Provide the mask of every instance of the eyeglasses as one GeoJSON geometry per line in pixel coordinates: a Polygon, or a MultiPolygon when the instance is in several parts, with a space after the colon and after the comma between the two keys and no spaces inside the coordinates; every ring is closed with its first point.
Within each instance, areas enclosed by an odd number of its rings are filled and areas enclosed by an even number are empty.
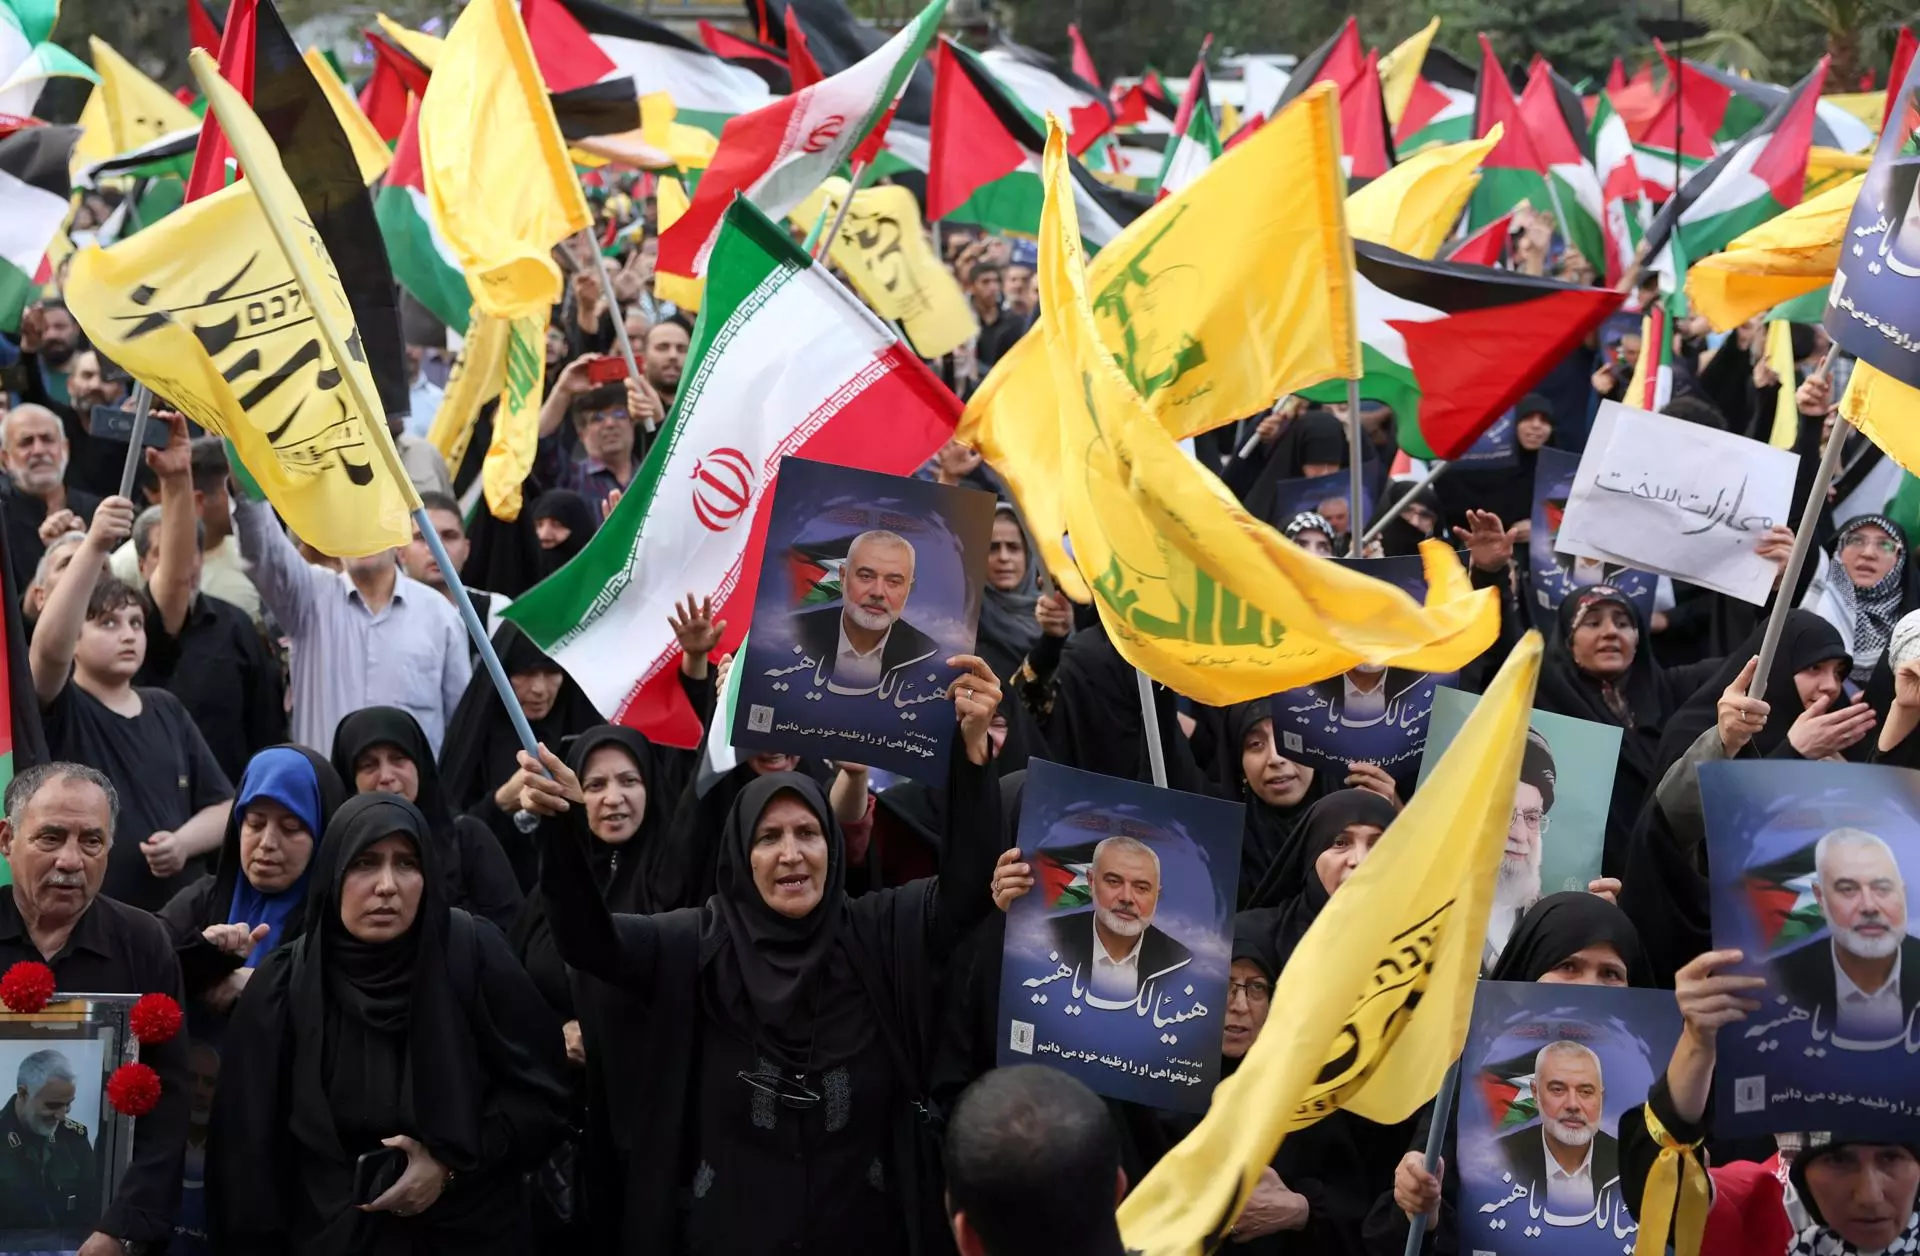
{"type": "Polygon", "coordinates": [[[773,1097],[783,1106],[795,1109],[806,1109],[817,1105],[823,1096],[795,1079],[774,1071],[750,1071],[740,1070],[736,1076],[755,1090],[773,1097]]]}
{"type": "Polygon", "coordinates": [[[1511,812],[1510,822],[1523,825],[1527,830],[1544,835],[1549,829],[1550,817],[1539,808],[1514,808],[1511,812]]]}
{"type": "Polygon", "coordinates": [[[631,418],[623,408],[588,410],[580,412],[581,423],[590,425],[606,423],[631,422],[631,418]]]}
{"type": "Polygon", "coordinates": [[[1264,980],[1253,979],[1244,981],[1230,981],[1228,987],[1229,1002],[1235,994],[1243,995],[1250,1004],[1266,1004],[1269,1000],[1273,989],[1272,984],[1264,980]]]}
{"type": "Polygon", "coordinates": [[[1882,538],[1877,540],[1855,532],[1846,537],[1842,543],[1842,549],[1848,551],[1861,550],[1871,547],[1877,550],[1880,554],[1890,556],[1899,553],[1900,547],[1892,538],[1882,538]]]}

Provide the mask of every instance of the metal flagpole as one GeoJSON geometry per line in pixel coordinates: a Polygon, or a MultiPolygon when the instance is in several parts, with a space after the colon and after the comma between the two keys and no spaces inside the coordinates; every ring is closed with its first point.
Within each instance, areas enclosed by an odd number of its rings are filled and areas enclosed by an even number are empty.
{"type": "MultiPolygon", "coordinates": [[[[1790,556],[1774,595],[1774,604],[1765,630],[1757,667],[1748,692],[1750,698],[1764,698],[1768,673],[1777,651],[1800,575],[1809,551],[1821,511],[1825,508],[1827,495],[1839,463],[1850,424],[1836,412],[1822,460],[1804,506],[1790,556]]],[[[1831,367],[1838,351],[1838,344],[1830,346],[1815,375],[1830,378],[1831,367]]]]}
{"type": "Polygon", "coordinates": [[[813,258],[817,262],[827,255],[831,242],[835,240],[850,210],[852,201],[871,165],[869,162],[863,162],[851,169],[848,190],[829,227],[821,236],[815,247],[813,258]]]}
{"type": "Polygon", "coordinates": [[[1430,485],[1444,474],[1454,464],[1450,462],[1441,462],[1432,466],[1413,492],[1409,492],[1391,505],[1372,525],[1360,539],[1361,548],[1371,542],[1383,531],[1385,526],[1400,515],[1402,511],[1412,500],[1415,492],[1430,485]]]}
{"type": "Polygon", "coordinates": [[[1144,671],[1136,667],[1135,670],[1153,785],[1158,788],[1167,788],[1167,777],[1164,747],[1161,742],[1159,725],[1153,691],[1153,681],[1144,671]]]}
{"type": "MultiPolygon", "coordinates": [[[[584,231],[590,253],[594,261],[606,304],[613,323],[618,347],[627,365],[630,377],[637,381],[640,377],[637,361],[626,330],[624,314],[612,286],[605,259],[590,228],[584,231]]],[[[655,421],[650,415],[645,422],[645,431],[651,435],[656,429],[655,421]]]]}
{"type": "Polygon", "coordinates": [[[1360,414],[1359,378],[1347,379],[1347,409],[1350,467],[1350,509],[1349,532],[1353,539],[1348,557],[1361,557],[1361,532],[1365,524],[1362,512],[1362,450],[1360,414]]]}
{"type": "Polygon", "coordinates": [[[451,560],[425,507],[421,506],[412,512],[412,517],[445,579],[468,632],[507,711],[524,750],[531,756],[538,758],[538,743],[495,650],[454,564],[451,560]]]}
{"type": "Polygon", "coordinates": [[[152,393],[146,384],[137,382],[134,397],[134,408],[128,453],[125,460],[119,487],[119,496],[130,498],[144,449],[144,435],[151,408],[152,393]]]}
{"type": "MultiPolygon", "coordinates": [[[[1445,1074],[1433,1108],[1433,1115],[1424,1154],[1425,1169],[1431,1174],[1435,1171],[1452,1114],[1459,1081],[1460,1062],[1457,1058],[1445,1074]]],[[[1425,1216],[1409,1216],[1410,1228],[1404,1256],[1419,1256],[1426,1233],[1425,1216]]]]}

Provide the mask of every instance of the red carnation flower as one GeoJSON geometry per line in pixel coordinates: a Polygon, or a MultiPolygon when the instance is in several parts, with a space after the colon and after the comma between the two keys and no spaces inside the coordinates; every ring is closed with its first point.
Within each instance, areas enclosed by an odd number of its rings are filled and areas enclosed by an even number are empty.
{"type": "Polygon", "coordinates": [[[55,978],[50,968],[43,963],[24,961],[11,965],[0,979],[0,1002],[11,1012],[23,1014],[37,1013],[48,1005],[55,990],[55,978]]]}
{"type": "Polygon", "coordinates": [[[149,1066],[137,1062],[120,1065],[108,1079],[106,1091],[109,1102],[120,1113],[137,1118],[146,1115],[153,1110],[161,1095],[162,1085],[158,1074],[149,1066]]]}
{"type": "Polygon", "coordinates": [[[129,1017],[130,1029],[136,1039],[143,1044],[161,1043],[172,1039],[182,1027],[182,1012],[180,1007],[171,997],[161,993],[149,993],[141,997],[132,1007],[129,1017]]]}

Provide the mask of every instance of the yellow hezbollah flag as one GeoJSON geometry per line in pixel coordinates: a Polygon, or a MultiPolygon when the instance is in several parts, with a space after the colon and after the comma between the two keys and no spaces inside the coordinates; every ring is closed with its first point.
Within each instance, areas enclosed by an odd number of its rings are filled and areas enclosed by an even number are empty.
{"type": "Polygon", "coordinates": [[[507,0],[475,0],[460,15],[442,48],[418,115],[420,155],[432,217],[461,260],[477,305],[486,313],[511,320],[550,308],[562,295],[562,276],[549,251],[564,239],[589,227],[592,222],[517,9],[507,0]]]}
{"type": "Polygon", "coordinates": [[[370,185],[391,166],[393,154],[339,77],[333,71],[317,48],[309,47],[302,57],[337,117],[352,149],[363,183],[370,185]]]}
{"type": "Polygon", "coordinates": [[[1418,155],[1394,166],[1347,197],[1347,220],[1351,236],[1424,259],[1432,259],[1446,240],[1467,201],[1480,181],[1478,166],[1504,135],[1504,125],[1496,123],[1484,138],[1426,148],[1418,155]]]}
{"type": "MultiPolygon", "coordinates": [[[[1142,215],[1096,256],[1087,278],[1101,340],[1159,423],[1174,437],[1187,437],[1271,408],[1276,398],[1331,378],[1357,376],[1361,370],[1352,292],[1353,252],[1345,221],[1337,93],[1331,84],[1315,84],[1259,131],[1216,161],[1205,176],[1142,215]],[[1221,264],[1223,241],[1233,244],[1232,265],[1221,264]]],[[[1030,332],[996,365],[967,407],[957,434],[1001,470],[1018,464],[1033,478],[1017,489],[1048,566],[1067,585],[1078,586],[1059,540],[1066,523],[1060,496],[1061,464],[1051,439],[1061,408],[1048,367],[1043,335],[1030,332]]],[[[1053,315],[1043,303],[1039,323],[1043,329],[1053,315]]],[[[1067,590],[1084,602],[1085,588],[1067,590]]]]}
{"type": "Polygon", "coordinates": [[[1278,980],[1271,1003],[1286,1013],[1272,1017],[1233,1075],[1221,1082],[1201,1125],[1159,1161],[1121,1204],[1118,1215],[1124,1246],[1147,1256],[1193,1256],[1217,1249],[1284,1137],[1341,1109],[1382,1124],[1403,1120],[1433,1097],[1448,1066],[1462,1050],[1525,742],[1541,654],[1540,634],[1530,631],[1510,656],[1427,781],[1320,914],[1278,980]]]}
{"type": "Polygon", "coordinates": [[[212,60],[196,50],[193,66],[248,177],[182,209],[107,250],[92,246],[75,255],[67,288],[68,306],[102,352],[208,430],[228,439],[261,489],[297,534],[336,557],[364,555],[407,543],[412,536],[407,513],[419,503],[398,465],[351,320],[351,308],[301,204],[257,120],[214,70],[212,60]]]}
{"type": "Polygon", "coordinates": [[[479,411],[486,401],[497,398],[505,387],[508,322],[482,314],[477,309],[472,312],[468,328],[428,434],[428,441],[441,453],[449,468],[458,468],[463,462],[479,411]]]}
{"type": "Polygon", "coordinates": [[[1781,384],[1776,393],[1776,408],[1768,442],[1772,448],[1791,450],[1796,446],[1799,432],[1799,416],[1795,396],[1795,358],[1792,350],[1791,323],[1783,318],[1766,323],[1765,357],[1781,384]]]}
{"type": "Polygon", "coordinates": [[[127,152],[169,134],[199,126],[199,120],[188,108],[99,37],[88,38],[92,61],[100,80],[93,88],[81,117],[83,132],[73,155],[75,169],[127,152]]]}
{"type": "MultiPolygon", "coordinates": [[[[1053,123],[1042,168],[1048,192],[1042,216],[1039,267],[1044,341],[1061,408],[1038,436],[1052,442],[1076,567],[1115,646],[1130,663],[1184,694],[1216,706],[1249,700],[1338,674],[1362,663],[1396,663],[1423,671],[1454,671],[1490,646],[1498,632],[1499,609],[1492,590],[1475,591],[1447,544],[1429,541],[1422,551],[1430,591],[1425,609],[1400,589],[1300,549],[1242,509],[1221,483],[1185,454],[1151,415],[1099,337],[1088,291],[1064,133],[1053,123]]],[[[1021,494],[1034,481],[1027,468],[995,461],[1021,494]]]]}
{"type": "MultiPolygon", "coordinates": [[[[940,358],[974,337],[980,331],[970,304],[952,274],[935,256],[923,232],[918,205],[909,189],[890,185],[859,189],[829,253],[831,262],[844,272],[863,300],[882,318],[899,322],[918,355],[928,359],[940,358]]],[[[789,221],[805,230],[824,216],[832,222],[849,187],[848,179],[832,177],[790,213],[789,221]]]]}
{"type": "Polygon", "coordinates": [[[1691,263],[1686,273],[1687,294],[1694,310],[1708,318],[1717,330],[1725,331],[1777,305],[1830,284],[1840,259],[1842,242],[1855,200],[1864,182],[1864,174],[1808,200],[1736,238],[1724,250],[1691,263]]]}
{"type": "Polygon", "coordinates": [[[1856,361],[1840,406],[1841,415],[1866,435],[1890,457],[1910,473],[1920,475],[1920,392],[1862,361],[1856,361]]]}
{"type": "Polygon", "coordinates": [[[545,340],[550,311],[543,309],[510,321],[503,369],[505,384],[494,419],[494,435],[484,459],[482,471],[483,488],[489,509],[496,518],[509,521],[517,520],[522,504],[522,484],[531,472],[537,451],[539,413],[542,405],[545,362],[545,340]]]}
{"type": "Polygon", "coordinates": [[[1378,69],[1384,103],[1390,130],[1397,128],[1421,75],[1427,53],[1441,24],[1441,19],[1434,16],[1424,28],[1410,36],[1381,58],[1378,69]]]}

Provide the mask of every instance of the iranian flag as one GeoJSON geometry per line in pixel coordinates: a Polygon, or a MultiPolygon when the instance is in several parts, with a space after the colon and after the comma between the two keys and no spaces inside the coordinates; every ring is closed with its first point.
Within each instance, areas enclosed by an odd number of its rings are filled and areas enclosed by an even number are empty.
{"type": "Polygon", "coordinates": [[[1630,265],[1639,242],[1645,236],[1647,206],[1634,149],[1624,123],[1614,109],[1609,96],[1604,91],[1598,96],[1589,134],[1602,200],[1605,259],[1602,269],[1604,281],[1610,285],[1618,282],[1630,265]]]}
{"type": "Polygon", "coordinates": [[[1537,211],[1552,209],[1546,181],[1547,164],[1536,151],[1530,128],[1526,125],[1506,77],[1484,33],[1480,37],[1482,60],[1476,91],[1476,105],[1473,136],[1479,139],[1489,134],[1496,123],[1502,126],[1504,135],[1482,162],[1482,179],[1468,203],[1468,229],[1475,230],[1509,212],[1524,201],[1537,211]]]}
{"type": "Polygon", "coordinates": [[[1222,147],[1213,109],[1204,48],[1189,77],[1174,125],[1174,134],[1159,175],[1156,199],[1163,199],[1183,189],[1201,176],[1221,154],[1222,147]]]}
{"type": "MultiPolygon", "coordinates": [[[[1370,243],[1355,241],[1355,304],[1364,369],[1360,397],[1387,405],[1397,417],[1399,444],[1412,458],[1456,458],[1622,304],[1622,293],[1472,265],[1422,260],[1370,243]]],[[[1305,396],[1325,403],[1344,400],[1346,381],[1336,380],[1303,391],[1305,396]]]]}
{"type": "Polygon", "coordinates": [[[1619,274],[1610,272],[1604,224],[1605,214],[1601,182],[1596,171],[1585,111],[1572,86],[1556,74],[1543,58],[1535,61],[1519,103],[1519,112],[1530,134],[1536,156],[1545,163],[1549,202],[1563,238],[1609,281],[1617,280],[1619,274]]]}
{"type": "Polygon", "coordinates": [[[915,19],[874,52],[847,69],[762,108],[726,121],[714,158],[701,179],[690,208],[660,238],[658,267],[668,273],[692,277],[706,274],[708,257],[735,194],[746,196],[771,217],[783,218],[841,166],[892,110],[937,31],[947,0],[934,0],[915,19]]]}
{"type": "MultiPolygon", "coordinates": [[[[927,215],[930,220],[946,219],[1030,237],[1038,234],[1044,191],[1039,174],[1046,128],[1007,92],[974,54],[943,38],[935,51],[934,99],[927,169],[927,215]]],[[[1096,180],[1078,160],[1070,162],[1083,241],[1093,250],[1108,244],[1148,206],[1145,198],[1126,195],[1096,180]]]]}
{"type": "Polygon", "coordinates": [[[80,133],[76,127],[29,125],[0,137],[0,328],[17,329],[22,311],[39,283],[45,280],[44,266],[48,249],[69,212],[71,154],[80,133]]]}
{"type": "Polygon", "coordinates": [[[1827,927],[1823,914],[1812,890],[1816,878],[1815,845],[1811,843],[1773,862],[1744,870],[1740,884],[1762,933],[1761,939],[1769,956],[1794,948],[1827,927]]]}
{"type": "Polygon", "coordinates": [[[799,249],[785,230],[743,198],[729,207],[710,258],[705,298],[679,393],[665,430],[607,523],[567,566],[514,602],[505,614],[566,668],[608,718],[675,746],[697,746],[700,725],[677,680],[681,653],[667,621],[677,600],[712,598],[716,618],[729,624],[718,652],[735,651],[749,624],[762,561],[772,484],[786,454],[889,474],[910,474],[952,435],[961,410],[957,399],[860,301],[799,249]]]}
{"type": "Polygon", "coordinates": [[[440,321],[463,336],[468,326],[472,297],[454,249],[433,224],[420,161],[417,99],[409,109],[394,152],[394,157],[375,199],[375,213],[396,280],[440,321]]]}
{"type": "Polygon", "coordinates": [[[1720,154],[1670,197],[1649,228],[1646,247],[1651,266],[1667,276],[1666,292],[1677,292],[1689,261],[1719,251],[1740,235],[1800,203],[1803,195],[1817,100],[1829,65],[1825,56],[1750,136],[1720,154]]]}
{"type": "Polygon", "coordinates": [[[1641,347],[1627,391],[1626,404],[1652,412],[1661,412],[1672,398],[1673,380],[1673,338],[1670,332],[1669,313],[1664,304],[1657,300],[1643,315],[1641,331],[1641,347]]]}

